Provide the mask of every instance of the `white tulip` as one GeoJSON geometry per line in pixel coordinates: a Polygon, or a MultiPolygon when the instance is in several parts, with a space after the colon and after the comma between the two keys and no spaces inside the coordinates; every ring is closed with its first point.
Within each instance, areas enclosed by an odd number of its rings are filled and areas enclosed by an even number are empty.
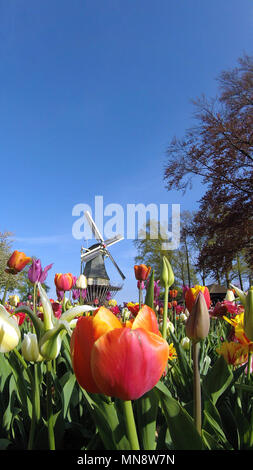
{"type": "Polygon", "coordinates": [[[36,334],[28,332],[24,334],[24,338],[22,343],[21,346],[21,351],[23,356],[26,361],[34,362],[38,362],[43,360],[43,358],[40,354],[39,349],[38,342],[36,334]]]}
{"type": "Polygon", "coordinates": [[[18,345],[20,338],[20,332],[18,324],[15,318],[12,318],[3,305],[0,305],[0,353],[4,353],[8,352],[12,350],[18,345]]]}
{"type": "Polygon", "coordinates": [[[79,274],[81,275],[77,278],[76,283],[76,288],[81,289],[86,289],[87,287],[87,279],[83,274],[79,274]]]}

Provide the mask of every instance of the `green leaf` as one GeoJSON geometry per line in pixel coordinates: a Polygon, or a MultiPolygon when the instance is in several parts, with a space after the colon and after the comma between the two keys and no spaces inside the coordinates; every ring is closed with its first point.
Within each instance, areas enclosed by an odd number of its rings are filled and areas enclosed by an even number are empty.
{"type": "Polygon", "coordinates": [[[218,408],[222,423],[223,430],[225,434],[228,441],[235,450],[239,450],[241,445],[241,440],[240,436],[239,427],[236,419],[234,413],[234,409],[231,409],[231,405],[230,401],[224,400],[220,400],[218,404],[218,408]]]}
{"type": "Polygon", "coordinates": [[[107,403],[101,396],[96,394],[92,394],[92,398],[85,390],[81,388],[82,393],[86,400],[91,415],[94,422],[97,427],[100,437],[104,445],[106,450],[129,450],[130,448],[129,442],[125,434],[124,421],[120,409],[120,402],[118,407],[118,401],[107,403]]]}
{"type": "Polygon", "coordinates": [[[12,442],[7,439],[3,438],[1,438],[0,441],[0,450],[4,450],[7,449],[7,448],[11,443],[12,442]]]}
{"type": "Polygon", "coordinates": [[[224,443],[228,442],[227,441],[226,437],[222,428],[222,422],[219,413],[217,409],[211,400],[207,400],[204,407],[203,414],[204,418],[203,423],[203,427],[209,427],[208,431],[211,427],[211,430],[215,432],[216,436],[216,439],[220,440],[224,443]],[[208,424],[209,426],[206,425],[208,424]]]}
{"type": "Polygon", "coordinates": [[[138,432],[141,448],[145,450],[154,450],[156,447],[156,441],[155,437],[157,416],[158,408],[159,398],[155,390],[151,390],[136,401],[135,406],[137,413],[138,432]]]}
{"type": "Polygon", "coordinates": [[[224,450],[224,449],[219,443],[216,438],[211,435],[205,430],[203,428],[202,433],[202,438],[208,450],[224,450]]]}
{"type": "Polygon", "coordinates": [[[205,447],[201,437],[197,431],[192,418],[181,405],[177,400],[170,396],[168,390],[165,394],[159,383],[159,387],[156,386],[156,390],[159,395],[161,405],[168,427],[173,444],[175,450],[201,450],[205,447]]]}
{"type": "Polygon", "coordinates": [[[69,408],[70,402],[74,387],[76,383],[76,378],[74,374],[69,371],[62,377],[60,381],[62,394],[63,406],[63,416],[65,419],[69,408]]]}
{"type": "Polygon", "coordinates": [[[233,379],[233,374],[231,369],[222,356],[220,356],[215,363],[209,370],[205,377],[203,379],[202,385],[203,389],[208,396],[210,396],[214,404],[216,403],[218,399],[229,386],[233,379]]]}
{"type": "Polygon", "coordinates": [[[153,269],[149,279],[149,282],[146,294],[145,300],[145,304],[151,308],[153,309],[154,307],[154,271],[153,269]]]}

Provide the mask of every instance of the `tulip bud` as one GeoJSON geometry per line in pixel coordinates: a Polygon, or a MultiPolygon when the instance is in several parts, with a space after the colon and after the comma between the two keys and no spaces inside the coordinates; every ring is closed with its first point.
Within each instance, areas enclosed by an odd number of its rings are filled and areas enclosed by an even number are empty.
{"type": "Polygon", "coordinates": [[[45,360],[51,360],[56,359],[60,352],[62,341],[62,339],[60,333],[64,327],[62,324],[59,328],[59,326],[47,331],[42,337],[39,343],[39,350],[41,354],[45,360]]]}
{"type": "Polygon", "coordinates": [[[86,289],[87,287],[87,279],[83,274],[79,274],[81,275],[77,278],[76,283],[76,288],[81,289],[86,289]]]}
{"type": "Polygon", "coordinates": [[[10,315],[6,310],[3,305],[0,305],[0,353],[4,353],[8,352],[12,350],[18,345],[20,338],[20,332],[17,321],[13,318],[10,315]]]}
{"type": "Polygon", "coordinates": [[[150,273],[151,269],[150,265],[148,268],[145,264],[141,264],[139,265],[135,265],[134,268],[135,276],[136,280],[141,281],[146,281],[150,273]]]}
{"type": "Polygon", "coordinates": [[[38,342],[36,334],[28,332],[27,335],[25,332],[23,341],[21,345],[21,351],[23,356],[26,361],[33,362],[39,362],[43,360],[43,358],[40,354],[39,349],[38,342]]]}
{"type": "Polygon", "coordinates": [[[190,348],[190,339],[187,337],[183,337],[180,343],[183,349],[185,350],[189,350],[190,348]]]}
{"type": "Polygon", "coordinates": [[[230,289],[228,289],[225,297],[225,300],[232,302],[234,302],[235,298],[233,291],[230,289]]]}
{"type": "Polygon", "coordinates": [[[169,287],[174,283],[174,274],[170,263],[168,259],[164,256],[163,255],[162,267],[161,278],[162,284],[163,282],[164,286],[169,287]]]}
{"type": "Polygon", "coordinates": [[[192,309],[197,297],[199,292],[202,292],[206,302],[207,307],[209,310],[211,302],[210,295],[208,288],[205,286],[195,285],[194,287],[186,289],[184,294],[186,307],[190,313],[192,309]]]}
{"type": "Polygon", "coordinates": [[[246,298],[246,294],[240,289],[232,284],[229,285],[235,290],[235,291],[238,296],[241,303],[245,306],[246,298]]]}
{"type": "Polygon", "coordinates": [[[244,330],[247,337],[250,341],[253,341],[253,287],[251,287],[248,292],[247,296],[246,297],[246,302],[244,314],[244,330]]]}
{"type": "Polygon", "coordinates": [[[201,290],[198,294],[192,309],[186,323],[186,336],[195,342],[197,342],[203,339],[208,335],[210,324],[210,319],[208,310],[205,298],[201,290]]]}
{"type": "Polygon", "coordinates": [[[15,250],[12,254],[10,258],[8,259],[7,266],[8,266],[5,270],[5,272],[12,274],[16,274],[23,270],[26,265],[31,261],[31,257],[26,256],[26,254],[22,252],[15,250]]]}

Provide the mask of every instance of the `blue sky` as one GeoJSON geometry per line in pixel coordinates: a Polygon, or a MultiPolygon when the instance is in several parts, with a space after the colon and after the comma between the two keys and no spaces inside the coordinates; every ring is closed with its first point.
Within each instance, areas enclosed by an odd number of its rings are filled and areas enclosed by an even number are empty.
{"type": "MultiPolygon", "coordinates": [[[[42,265],[54,263],[47,280],[54,294],[53,280],[55,272],[71,272],[78,275],[80,268],[80,241],[72,237],[72,226],[76,218],[72,216],[72,208],[79,203],[85,203],[94,208],[95,195],[103,195],[105,205],[118,202],[125,209],[127,204],[181,204],[181,210],[196,209],[204,189],[197,181],[192,191],[184,196],[180,193],[165,191],[163,179],[163,170],[166,160],[166,148],[174,135],[183,136],[185,129],[193,124],[191,99],[201,95],[215,96],[217,92],[216,78],[222,70],[234,67],[238,58],[245,53],[252,54],[253,3],[249,0],[215,0],[211,2],[200,0],[36,0],[0,0],[0,81],[1,231],[8,230],[16,234],[13,248],[41,258],[42,265]]],[[[133,270],[135,251],[131,240],[124,240],[110,249],[127,278],[118,300],[138,300],[133,270]]]]}

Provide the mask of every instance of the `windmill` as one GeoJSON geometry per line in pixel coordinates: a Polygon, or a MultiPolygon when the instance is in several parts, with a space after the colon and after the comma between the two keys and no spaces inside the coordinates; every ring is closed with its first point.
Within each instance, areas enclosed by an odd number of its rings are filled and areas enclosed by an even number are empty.
{"type": "Polygon", "coordinates": [[[106,299],[108,293],[115,293],[122,288],[122,284],[117,286],[112,286],[110,283],[110,279],[106,270],[104,259],[108,257],[116,268],[122,279],[124,281],[125,277],[114,259],[107,248],[122,240],[125,237],[118,235],[105,241],[88,211],[86,211],[85,215],[88,222],[97,241],[98,242],[94,244],[89,248],[81,247],[81,273],[83,273],[87,279],[86,302],[90,304],[102,304],[106,299]]]}

